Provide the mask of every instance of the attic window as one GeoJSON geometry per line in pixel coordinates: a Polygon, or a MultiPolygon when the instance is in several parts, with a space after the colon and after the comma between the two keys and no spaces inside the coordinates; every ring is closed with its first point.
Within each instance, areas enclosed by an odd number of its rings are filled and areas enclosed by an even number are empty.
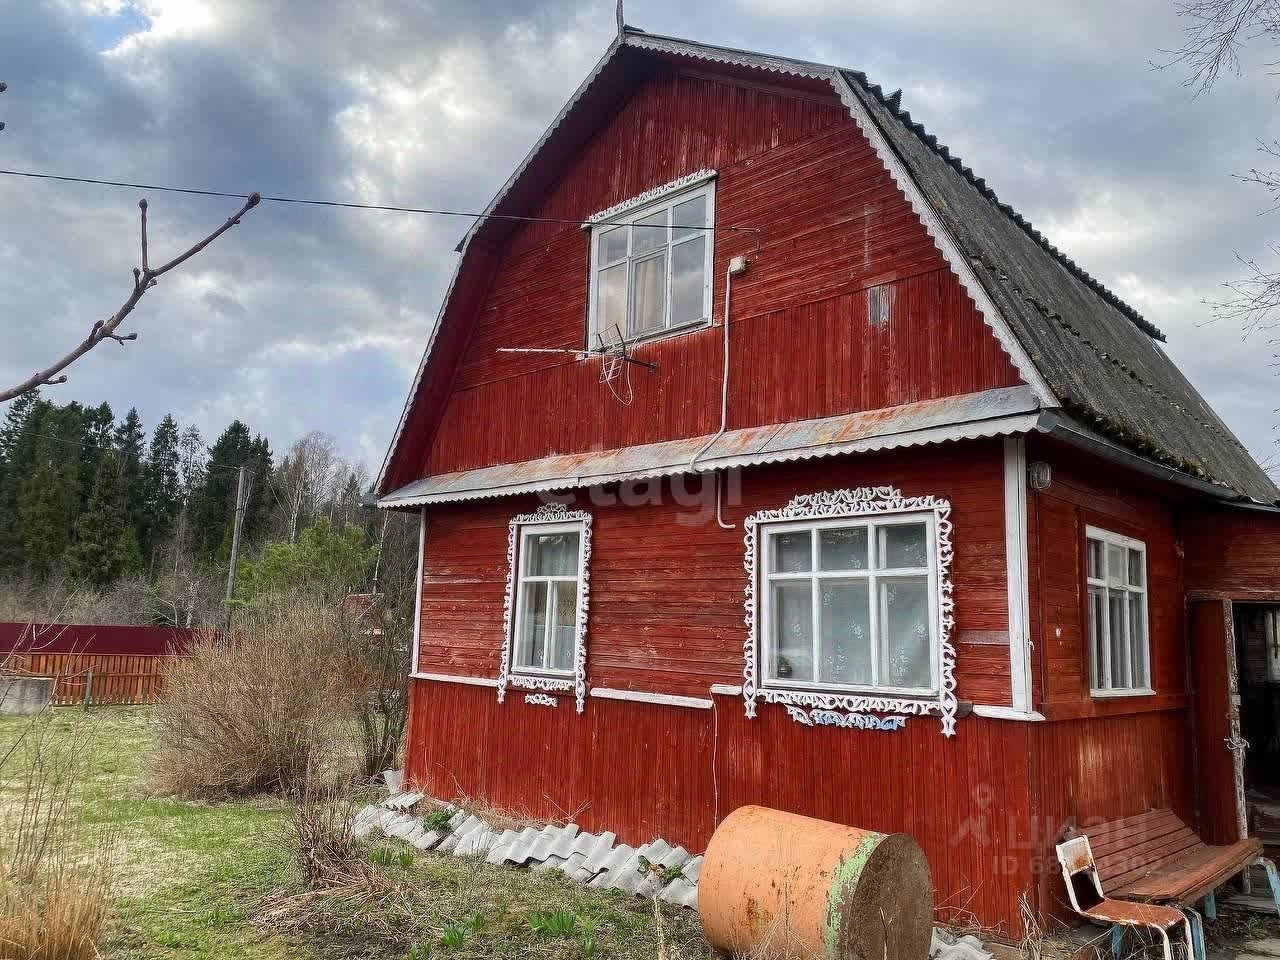
{"type": "Polygon", "coordinates": [[[714,211],[714,180],[705,171],[693,186],[685,178],[598,215],[591,229],[591,268],[589,298],[588,346],[594,348],[620,337],[629,341],[659,336],[673,330],[707,323],[710,317],[714,211]]]}
{"type": "Polygon", "coordinates": [[[888,324],[891,316],[892,302],[892,288],[885,284],[879,284],[868,289],[868,319],[871,326],[875,328],[881,328],[888,324]]]}

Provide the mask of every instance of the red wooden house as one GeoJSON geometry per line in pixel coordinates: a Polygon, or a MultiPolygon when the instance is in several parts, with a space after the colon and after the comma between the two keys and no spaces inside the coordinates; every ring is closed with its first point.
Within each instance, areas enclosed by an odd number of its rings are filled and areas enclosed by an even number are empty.
{"type": "Polygon", "coordinates": [[[1045,866],[1067,825],[1170,806],[1213,840],[1248,830],[1246,770],[1230,696],[1249,656],[1237,657],[1232,614],[1264,640],[1280,607],[1279,491],[1161,349],[1162,333],[1052,245],[862,73],[668,38],[625,28],[471,231],[378,483],[379,506],[422,513],[423,551],[407,774],[437,796],[467,795],[643,842],[657,836],[701,850],[720,818],[749,801],[918,838],[932,861],[940,913],[1016,930],[1020,897],[1057,912],[1061,882],[1045,866]]]}

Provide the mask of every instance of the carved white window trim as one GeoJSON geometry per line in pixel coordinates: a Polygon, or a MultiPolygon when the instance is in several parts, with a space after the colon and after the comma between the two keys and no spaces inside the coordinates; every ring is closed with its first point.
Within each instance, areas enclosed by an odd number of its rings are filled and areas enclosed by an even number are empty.
{"type": "Polygon", "coordinates": [[[501,664],[497,685],[497,700],[502,704],[508,686],[524,690],[575,693],[577,713],[583,713],[587,693],[586,674],[586,636],[589,595],[589,564],[591,552],[592,517],[584,511],[571,511],[562,503],[543,504],[533,513],[514,516],[509,523],[507,558],[508,571],[503,613],[503,638],[501,664]],[[513,666],[513,625],[518,576],[518,549],[522,530],[532,526],[574,523],[580,524],[580,571],[575,624],[575,644],[573,676],[550,676],[521,671],[513,666]]]}
{"type": "Polygon", "coordinates": [[[894,486],[881,486],[838,490],[798,496],[781,509],[759,511],[744,520],[745,567],[747,578],[744,607],[747,637],[744,643],[744,678],[743,693],[746,717],[755,717],[757,701],[815,709],[940,716],[943,736],[954,736],[957,705],[955,690],[955,649],[951,639],[954,626],[954,600],[950,569],[953,556],[951,509],[949,501],[932,496],[906,497],[894,486]],[[757,584],[763,565],[758,562],[758,526],[779,522],[839,519],[922,512],[933,512],[936,550],[932,559],[936,583],[939,693],[927,698],[908,698],[819,690],[789,690],[757,682],[760,647],[758,635],[757,584]]]}

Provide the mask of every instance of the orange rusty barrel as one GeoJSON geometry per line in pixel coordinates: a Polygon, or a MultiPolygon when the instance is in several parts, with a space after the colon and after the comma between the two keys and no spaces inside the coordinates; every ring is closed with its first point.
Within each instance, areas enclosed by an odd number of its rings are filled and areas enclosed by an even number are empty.
{"type": "Polygon", "coordinates": [[[698,906],[707,942],[736,955],[825,958],[829,960],[926,960],[931,940],[933,915],[932,884],[927,860],[916,841],[906,834],[882,834],[757,806],[738,808],[718,826],[708,846],[698,886],[698,906]]]}

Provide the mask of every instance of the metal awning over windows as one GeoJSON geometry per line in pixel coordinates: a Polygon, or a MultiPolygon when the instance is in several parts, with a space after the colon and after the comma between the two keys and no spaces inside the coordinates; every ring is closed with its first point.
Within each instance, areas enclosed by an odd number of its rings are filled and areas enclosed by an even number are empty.
{"type": "Polygon", "coordinates": [[[1030,387],[1018,386],[858,413],[727,431],[699,458],[692,472],[689,464],[711,435],[587,453],[557,456],[433,476],[412,482],[378,500],[378,507],[398,508],[547,491],[575,489],[616,482],[904,447],[954,440],[1019,434],[1038,428],[1039,405],[1030,387]]]}

